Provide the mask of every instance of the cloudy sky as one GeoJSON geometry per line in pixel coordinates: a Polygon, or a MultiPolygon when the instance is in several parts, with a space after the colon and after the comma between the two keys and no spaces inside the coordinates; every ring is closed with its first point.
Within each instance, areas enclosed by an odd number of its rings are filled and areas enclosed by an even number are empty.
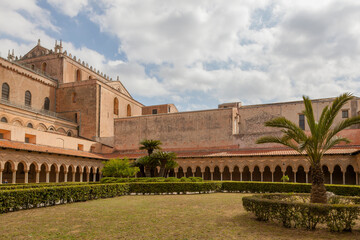
{"type": "Polygon", "coordinates": [[[41,0],[2,0],[0,4],[0,56],[6,58],[8,49],[15,49],[15,55],[23,55],[34,46],[40,37],[42,46],[53,48],[55,39],[62,39],[64,49],[115,79],[117,75],[133,97],[146,105],[173,103],[182,111],[215,108],[219,103],[240,101],[247,105],[282,101],[299,100],[303,94],[313,98],[330,97],[349,91],[360,96],[360,1],[340,1],[238,0],[215,1],[207,0],[162,0],[41,0]]]}

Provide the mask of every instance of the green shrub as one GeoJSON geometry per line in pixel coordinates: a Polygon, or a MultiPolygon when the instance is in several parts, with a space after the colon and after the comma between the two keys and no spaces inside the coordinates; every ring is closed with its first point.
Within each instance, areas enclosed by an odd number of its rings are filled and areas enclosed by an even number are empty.
{"type": "Polygon", "coordinates": [[[81,185],[98,184],[98,182],[63,182],[59,183],[37,183],[19,184],[1,184],[0,187],[0,191],[3,190],[19,189],[34,188],[46,187],[57,186],[64,186],[77,185],[81,185]]]}
{"type": "Polygon", "coordinates": [[[134,193],[158,193],[156,194],[163,193],[182,193],[191,192],[204,193],[218,191],[221,189],[221,183],[215,182],[172,182],[162,183],[129,183],[129,192],[134,193]]]}
{"type": "Polygon", "coordinates": [[[288,197],[296,197],[301,198],[305,196],[309,199],[309,195],[299,194],[262,194],[248,197],[243,197],[243,205],[246,210],[254,213],[257,219],[263,221],[277,221],[282,223],[286,227],[299,227],[311,230],[316,228],[317,224],[322,223],[326,224],[331,231],[350,231],[358,218],[360,214],[360,205],[356,204],[360,198],[341,197],[343,204],[315,204],[298,201],[293,201],[288,197]]]}
{"type": "Polygon", "coordinates": [[[185,182],[201,182],[203,181],[202,178],[196,177],[190,177],[188,178],[184,177],[180,179],[173,177],[166,178],[160,177],[155,177],[131,178],[121,178],[109,177],[105,177],[101,179],[101,183],[112,183],[131,182],[180,182],[178,181],[185,182]]]}
{"type": "Polygon", "coordinates": [[[127,184],[93,184],[91,185],[81,185],[65,186],[34,188],[23,189],[7,190],[0,191],[0,213],[4,213],[10,211],[15,211],[21,209],[27,209],[37,207],[81,201],[85,201],[95,199],[112,197],[127,194],[129,187],[127,184]]]}
{"type": "Polygon", "coordinates": [[[274,182],[250,182],[242,181],[244,182],[230,181],[225,181],[227,182],[222,182],[222,189],[223,191],[234,192],[240,192],[263,193],[290,192],[301,193],[310,193],[311,189],[311,184],[292,183],[274,182]]]}

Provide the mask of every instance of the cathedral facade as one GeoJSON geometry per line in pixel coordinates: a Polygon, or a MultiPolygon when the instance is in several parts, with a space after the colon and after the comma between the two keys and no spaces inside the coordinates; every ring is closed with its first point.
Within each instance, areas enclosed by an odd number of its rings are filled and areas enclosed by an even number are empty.
{"type": "MultiPolygon", "coordinates": [[[[304,107],[302,101],[245,106],[240,103],[227,103],[219,105],[218,109],[187,112],[179,112],[174,104],[145,106],[133,98],[118,78],[114,80],[81,60],[63,50],[61,41],[51,49],[41,46],[39,39],[39,43],[24,56],[16,57],[10,52],[7,59],[0,58],[0,84],[1,88],[0,111],[0,182],[17,183],[84,181],[100,181],[102,162],[110,158],[127,157],[134,159],[146,153],[138,151],[139,143],[142,139],[158,139],[162,141],[164,150],[177,152],[179,167],[169,172],[172,177],[197,176],[209,180],[266,181],[279,181],[283,175],[288,175],[293,182],[309,182],[311,169],[303,156],[275,145],[257,146],[255,140],[264,135],[281,134],[264,126],[264,122],[275,117],[284,116],[296,123],[305,130],[309,129],[302,113],[304,107]]],[[[323,168],[327,183],[358,184],[360,141],[360,132],[358,125],[341,133],[352,140],[352,144],[337,146],[324,157],[323,168]]],[[[355,98],[343,108],[336,121],[357,115],[360,111],[360,98],[355,98]]],[[[313,100],[315,114],[318,118],[323,108],[331,103],[333,98],[313,100]]]]}

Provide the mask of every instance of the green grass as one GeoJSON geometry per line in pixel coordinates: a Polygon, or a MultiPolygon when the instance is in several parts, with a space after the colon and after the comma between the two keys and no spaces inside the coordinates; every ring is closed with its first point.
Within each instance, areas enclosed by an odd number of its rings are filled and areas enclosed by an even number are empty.
{"type": "Polygon", "coordinates": [[[360,239],[360,227],[357,223],[354,233],[331,233],[324,229],[319,229],[315,231],[310,231],[295,229],[287,229],[276,223],[265,223],[256,221],[253,215],[244,211],[241,199],[245,194],[233,193],[218,193],[214,194],[190,195],[161,195],[139,196],[126,196],[51,207],[27,210],[3,214],[0,215],[0,239],[287,239],[360,239]]]}

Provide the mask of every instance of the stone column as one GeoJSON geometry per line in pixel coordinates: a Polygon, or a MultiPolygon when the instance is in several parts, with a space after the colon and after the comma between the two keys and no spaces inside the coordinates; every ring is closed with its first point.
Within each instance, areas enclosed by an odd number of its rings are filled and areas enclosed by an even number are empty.
{"type": "Polygon", "coordinates": [[[80,182],[83,182],[83,174],[84,173],[80,172],[80,182]]]}
{"type": "Polygon", "coordinates": [[[204,179],[204,174],[206,173],[202,172],[201,173],[203,181],[204,179]]]}
{"type": "Polygon", "coordinates": [[[342,172],[343,178],[343,184],[344,186],[346,182],[345,179],[345,173],[342,172]]]}
{"type": "Polygon", "coordinates": [[[220,180],[223,181],[223,172],[220,172],[220,180]]]}
{"type": "Polygon", "coordinates": [[[49,183],[50,173],[50,171],[46,171],[46,183],[49,183]]]}
{"type": "Polygon", "coordinates": [[[242,181],[242,172],[238,171],[240,172],[240,181],[242,181]]]}
{"type": "Polygon", "coordinates": [[[306,173],[306,183],[308,183],[308,172],[304,172],[306,173]]]}
{"type": "Polygon", "coordinates": [[[93,173],[93,182],[96,182],[96,173],[93,173]]]}
{"type": "Polygon", "coordinates": [[[36,174],[35,179],[36,177],[35,182],[38,183],[39,183],[40,177],[40,171],[38,170],[37,169],[36,174]]]}
{"type": "Polygon", "coordinates": [[[24,171],[24,183],[28,183],[28,171],[24,171]]]}
{"type": "Polygon", "coordinates": [[[354,172],[356,173],[356,185],[358,185],[358,172],[354,172]]]}
{"type": "Polygon", "coordinates": [[[259,172],[261,173],[261,182],[263,182],[263,172],[259,172]]]}
{"type": "Polygon", "coordinates": [[[15,184],[16,182],[16,170],[13,170],[12,175],[12,184],[15,184]]]}
{"type": "Polygon", "coordinates": [[[55,181],[57,184],[59,181],[59,172],[56,172],[56,176],[55,181]]]}
{"type": "Polygon", "coordinates": [[[0,184],[2,184],[3,180],[2,179],[3,171],[4,170],[0,169],[0,184]]]}
{"type": "Polygon", "coordinates": [[[294,183],[296,183],[297,182],[296,177],[296,172],[294,172],[294,183]]]}
{"type": "Polygon", "coordinates": [[[273,183],[274,181],[274,172],[271,172],[272,180],[273,183]]]}
{"type": "Polygon", "coordinates": [[[215,172],[210,172],[211,178],[212,181],[213,179],[213,173],[215,172]]]}
{"type": "Polygon", "coordinates": [[[251,170],[250,173],[250,181],[253,181],[253,174],[252,176],[253,172],[251,170]]]}
{"type": "Polygon", "coordinates": [[[333,180],[333,172],[328,171],[330,172],[330,184],[332,184],[333,180]]]}
{"type": "Polygon", "coordinates": [[[230,181],[233,181],[233,172],[231,172],[230,175],[230,181]]]}
{"type": "Polygon", "coordinates": [[[89,178],[90,174],[88,171],[86,174],[87,178],[87,182],[89,182],[89,178]]]}
{"type": "Polygon", "coordinates": [[[67,180],[68,176],[68,173],[66,172],[64,172],[64,182],[65,182],[69,181],[67,180]]]}
{"type": "Polygon", "coordinates": [[[76,172],[73,172],[72,175],[72,182],[75,182],[76,172]]]}

